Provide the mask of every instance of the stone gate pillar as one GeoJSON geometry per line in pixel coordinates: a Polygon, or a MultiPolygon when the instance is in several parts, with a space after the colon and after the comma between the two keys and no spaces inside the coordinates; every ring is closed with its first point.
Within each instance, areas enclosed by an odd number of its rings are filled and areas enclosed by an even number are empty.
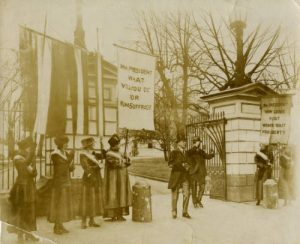
{"type": "Polygon", "coordinates": [[[258,83],[253,83],[238,88],[230,89],[202,97],[202,99],[210,104],[210,113],[224,112],[227,123],[225,129],[226,164],[227,196],[227,200],[237,202],[253,201],[255,198],[255,176],[256,166],[254,160],[255,153],[258,151],[260,142],[260,131],[261,111],[260,107],[261,97],[278,94],[265,85],[258,83]]]}

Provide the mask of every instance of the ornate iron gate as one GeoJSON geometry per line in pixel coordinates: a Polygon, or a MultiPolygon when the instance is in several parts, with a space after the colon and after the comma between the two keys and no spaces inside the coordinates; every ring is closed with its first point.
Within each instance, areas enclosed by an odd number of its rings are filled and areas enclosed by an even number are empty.
{"type": "Polygon", "coordinates": [[[206,166],[209,177],[210,175],[211,182],[210,197],[213,198],[225,200],[227,199],[226,169],[226,159],[225,136],[225,128],[226,120],[223,112],[209,115],[203,115],[196,117],[192,117],[188,122],[186,126],[187,137],[188,143],[188,148],[192,147],[192,136],[199,136],[203,140],[205,152],[211,149],[215,150],[215,157],[210,160],[206,160],[206,166]]]}

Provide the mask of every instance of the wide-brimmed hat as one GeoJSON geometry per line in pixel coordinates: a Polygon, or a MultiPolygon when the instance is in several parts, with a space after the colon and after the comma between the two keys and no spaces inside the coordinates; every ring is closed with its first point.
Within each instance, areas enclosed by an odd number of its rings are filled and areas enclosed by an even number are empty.
{"type": "Polygon", "coordinates": [[[120,143],[120,139],[118,135],[117,134],[113,134],[115,135],[112,135],[110,139],[108,140],[108,144],[109,143],[111,147],[113,147],[119,144],[120,143]]]}
{"type": "Polygon", "coordinates": [[[66,136],[58,136],[56,137],[55,137],[54,141],[57,146],[60,146],[65,144],[69,142],[69,138],[66,136]]]}
{"type": "Polygon", "coordinates": [[[81,140],[82,147],[83,146],[85,148],[94,144],[95,143],[95,139],[92,137],[88,137],[81,140]]]}
{"type": "Polygon", "coordinates": [[[34,144],[33,140],[31,136],[27,136],[29,137],[26,137],[17,142],[17,144],[19,148],[27,148],[33,145],[34,144]]]}

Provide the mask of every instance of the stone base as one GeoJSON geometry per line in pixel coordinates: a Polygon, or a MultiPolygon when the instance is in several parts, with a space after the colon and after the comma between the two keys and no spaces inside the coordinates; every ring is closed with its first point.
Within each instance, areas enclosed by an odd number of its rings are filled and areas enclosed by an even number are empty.
{"type": "Polygon", "coordinates": [[[241,202],[254,201],[255,199],[255,179],[254,175],[250,174],[245,174],[243,175],[227,175],[227,200],[230,201],[237,202],[241,202]]]}

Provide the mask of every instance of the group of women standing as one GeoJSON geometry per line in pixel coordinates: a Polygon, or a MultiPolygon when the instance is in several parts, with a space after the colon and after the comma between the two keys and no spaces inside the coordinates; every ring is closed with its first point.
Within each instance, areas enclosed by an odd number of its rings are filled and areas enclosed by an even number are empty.
{"type": "MultiPolygon", "coordinates": [[[[80,163],[83,169],[81,196],[79,207],[79,211],[82,219],[81,228],[94,227],[101,226],[93,220],[95,216],[102,216],[105,218],[109,218],[113,221],[122,221],[127,220],[122,216],[129,215],[129,208],[132,203],[132,195],[127,168],[130,164],[130,159],[125,155],[120,152],[120,138],[115,134],[109,140],[110,148],[108,151],[102,150],[101,153],[95,153],[94,148],[95,140],[91,137],[85,138],[81,141],[83,150],[80,153],[80,163]],[[104,167],[104,178],[102,180],[101,171],[104,167]],[[105,159],[105,165],[101,162],[105,159]]],[[[35,199],[36,193],[34,179],[36,175],[36,171],[32,165],[35,148],[32,138],[28,137],[18,143],[19,147],[19,151],[14,158],[14,162],[18,172],[18,177],[15,184],[11,190],[10,199],[12,203],[14,216],[12,223],[18,230],[18,239],[22,240],[24,236],[28,239],[38,241],[30,232],[36,230],[35,199]]],[[[55,138],[55,143],[57,147],[51,154],[51,159],[53,166],[53,176],[50,202],[49,207],[48,221],[54,224],[54,233],[59,235],[70,232],[64,227],[63,223],[74,219],[74,212],[70,173],[75,170],[74,159],[74,151],[67,152],[67,148],[69,139],[65,136],[60,136],[55,138]]]]}

